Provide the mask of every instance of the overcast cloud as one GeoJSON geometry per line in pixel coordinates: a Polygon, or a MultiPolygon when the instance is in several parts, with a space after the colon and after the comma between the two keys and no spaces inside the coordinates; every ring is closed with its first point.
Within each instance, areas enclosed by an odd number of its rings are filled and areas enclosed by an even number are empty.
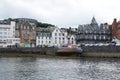
{"type": "Polygon", "coordinates": [[[120,10],[119,6],[120,2],[119,0],[0,0],[0,19],[3,19],[11,17],[14,18],[20,18],[18,17],[27,18],[31,18],[36,19],[41,22],[45,22],[53,24],[58,26],[59,27],[63,27],[78,26],[80,24],[89,24],[91,20],[91,19],[94,15],[98,23],[103,23],[107,22],[110,23],[112,22],[114,18],[120,19],[120,10]]]}

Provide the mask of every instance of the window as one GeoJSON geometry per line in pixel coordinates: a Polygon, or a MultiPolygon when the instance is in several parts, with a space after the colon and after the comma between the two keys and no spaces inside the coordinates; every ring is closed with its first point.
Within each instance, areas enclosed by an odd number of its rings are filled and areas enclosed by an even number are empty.
{"type": "Polygon", "coordinates": [[[94,35],[94,39],[96,40],[96,35],[94,35]]]}
{"type": "Polygon", "coordinates": [[[27,31],[25,29],[24,33],[27,34],[27,31]]]}
{"type": "Polygon", "coordinates": [[[26,26],[24,26],[24,29],[26,29],[26,26]]]}
{"type": "Polygon", "coordinates": [[[72,39],[73,41],[73,38],[72,39]]]}
{"type": "Polygon", "coordinates": [[[61,38],[58,39],[61,40],[61,38]]]}
{"type": "Polygon", "coordinates": [[[15,32],[16,31],[13,31],[13,35],[15,32]]]}
{"type": "Polygon", "coordinates": [[[61,36],[61,33],[59,33],[59,36],[61,36]]]}
{"type": "Polygon", "coordinates": [[[64,41],[64,38],[63,39],[64,41]]]}
{"type": "Polygon", "coordinates": [[[16,28],[18,31],[19,28],[17,24],[16,28]]]}
{"type": "Polygon", "coordinates": [[[27,26],[27,29],[29,29],[29,26],[27,26]]]}
{"type": "Polygon", "coordinates": [[[55,33],[55,36],[57,36],[57,33],[55,33]]]}
{"type": "Polygon", "coordinates": [[[32,27],[33,30],[36,28],[32,27]]]}
{"type": "Polygon", "coordinates": [[[55,40],[55,44],[57,44],[57,40],[55,40]]]}
{"type": "Polygon", "coordinates": [[[106,36],[104,36],[104,39],[106,39],[106,36]]]}

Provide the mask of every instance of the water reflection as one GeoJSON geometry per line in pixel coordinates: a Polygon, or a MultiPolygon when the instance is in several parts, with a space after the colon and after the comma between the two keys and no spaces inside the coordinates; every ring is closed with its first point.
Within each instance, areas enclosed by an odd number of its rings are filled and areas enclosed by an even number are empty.
{"type": "Polygon", "coordinates": [[[0,80],[119,80],[120,78],[120,59],[108,58],[88,58],[72,59],[68,59],[44,58],[33,58],[27,57],[29,58],[0,58],[0,80]]]}
{"type": "Polygon", "coordinates": [[[24,80],[26,80],[29,79],[27,80],[34,79],[34,74],[38,71],[36,69],[37,67],[36,62],[36,58],[19,58],[19,59],[16,63],[14,67],[14,72],[15,80],[20,80],[18,79],[24,80]]]}

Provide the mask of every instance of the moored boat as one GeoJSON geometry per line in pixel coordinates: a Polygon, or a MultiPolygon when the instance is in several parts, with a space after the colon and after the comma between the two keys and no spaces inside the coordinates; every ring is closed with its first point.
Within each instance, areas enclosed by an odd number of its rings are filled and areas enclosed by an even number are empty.
{"type": "Polygon", "coordinates": [[[66,46],[68,47],[58,47],[57,51],[56,52],[57,55],[64,55],[62,56],[74,55],[74,54],[77,55],[81,54],[83,51],[81,47],[70,47],[66,46]]]}

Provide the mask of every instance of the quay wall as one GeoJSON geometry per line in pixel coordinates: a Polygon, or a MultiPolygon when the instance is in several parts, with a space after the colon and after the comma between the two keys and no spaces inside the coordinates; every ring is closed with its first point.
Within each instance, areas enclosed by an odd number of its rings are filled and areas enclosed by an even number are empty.
{"type": "Polygon", "coordinates": [[[81,56],[90,57],[120,57],[120,46],[85,46],[81,47],[83,48],[83,54],[82,52],[81,56]]]}
{"type": "MultiPolygon", "coordinates": [[[[120,57],[120,46],[84,46],[82,47],[83,51],[80,55],[80,56],[87,57],[120,57]]],[[[41,47],[36,48],[38,47],[34,48],[0,48],[0,56],[11,55],[17,55],[15,54],[19,55],[23,55],[24,57],[24,54],[29,55],[29,54],[32,55],[36,54],[37,55],[53,55],[51,56],[55,55],[56,49],[53,47],[43,47],[45,48],[41,47]]]]}
{"type": "Polygon", "coordinates": [[[7,53],[14,53],[25,54],[23,53],[28,54],[32,54],[30,53],[35,54],[41,54],[46,55],[44,54],[49,55],[54,55],[54,48],[52,47],[49,48],[49,47],[44,48],[46,47],[42,48],[44,47],[36,48],[38,47],[34,48],[0,48],[0,54],[7,53]]]}

